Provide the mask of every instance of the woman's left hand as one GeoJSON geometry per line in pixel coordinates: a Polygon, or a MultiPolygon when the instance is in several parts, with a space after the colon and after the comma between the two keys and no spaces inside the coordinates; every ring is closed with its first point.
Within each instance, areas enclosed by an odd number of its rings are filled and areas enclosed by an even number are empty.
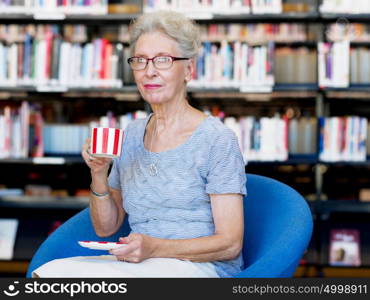
{"type": "Polygon", "coordinates": [[[146,235],[142,234],[133,233],[126,237],[119,239],[119,242],[125,243],[127,245],[114,249],[110,250],[110,254],[115,255],[119,261],[123,261],[137,263],[141,262],[151,257],[153,253],[154,249],[154,238],[146,235]]]}

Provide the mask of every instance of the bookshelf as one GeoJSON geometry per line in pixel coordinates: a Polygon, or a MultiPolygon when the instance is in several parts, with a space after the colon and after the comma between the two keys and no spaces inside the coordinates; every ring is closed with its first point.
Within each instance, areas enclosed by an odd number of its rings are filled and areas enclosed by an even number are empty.
{"type": "Polygon", "coordinates": [[[370,203],[361,202],[354,200],[329,200],[325,201],[320,201],[312,202],[312,209],[317,212],[323,215],[325,215],[333,213],[370,213],[370,203]]]}
{"type": "MultiPolygon", "coordinates": [[[[317,69],[317,42],[331,42],[326,35],[332,23],[370,25],[370,14],[336,13],[321,12],[318,1],[296,1],[297,2],[313,3],[311,7],[303,12],[261,13],[257,14],[243,13],[222,14],[218,12],[186,12],[205,28],[211,27],[225,33],[225,24],[236,24],[242,28],[249,28],[252,34],[260,25],[280,31],[284,28],[302,28],[306,35],[302,38],[279,39],[274,42],[274,60],[278,52],[287,58],[284,63],[289,66],[302,65],[296,58],[289,60],[293,56],[314,54],[314,63],[308,64],[312,76],[291,82],[281,77],[283,73],[275,73],[274,83],[267,86],[243,87],[231,84],[193,85],[188,88],[189,102],[204,110],[214,111],[236,119],[246,116],[267,117],[271,118],[276,114],[282,115],[293,111],[294,117],[314,118],[346,115],[348,111],[354,115],[360,115],[369,119],[370,83],[349,83],[347,87],[324,87],[319,84],[317,69]]],[[[79,155],[45,153],[44,157],[34,158],[29,156],[21,158],[7,157],[0,159],[0,167],[8,175],[0,177],[0,186],[22,190],[28,184],[51,186],[53,190],[63,190],[60,195],[36,196],[0,196],[1,217],[26,218],[21,225],[15,251],[14,262],[25,263],[32,257],[32,253],[47,234],[44,230],[28,248],[27,243],[34,234],[24,228],[39,217],[44,221],[43,226],[49,228],[56,215],[61,216],[58,220],[62,221],[87,206],[86,193],[89,185],[87,168],[79,155]],[[26,214],[32,210],[32,218],[26,214]]],[[[315,136],[316,150],[309,153],[289,153],[284,160],[263,160],[249,161],[246,170],[250,173],[256,173],[279,179],[300,191],[308,200],[315,218],[315,226],[329,228],[331,218],[335,218],[336,224],[346,223],[346,218],[355,215],[366,215],[370,213],[369,202],[360,201],[351,189],[351,199],[347,200],[330,197],[338,184],[350,184],[331,180],[332,176],[348,174],[363,183],[354,185],[360,189],[370,189],[370,183],[363,179],[369,176],[370,163],[369,150],[365,161],[321,161],[318,156],[320,129],[312,129],[315,136]]],[[[18,107],[25,99],[33,107],[45,114],[45,123],[81,123],[85,124],[112,111],[118,116],[148,109],[141,98],[128,73],[123,74],[117,73],[116,79],[122,80],[122,84],[104,87],[100,84],[77,85],[43,84],[5,84],[0,74],[0,116],[5,106],[18,107]]],[[[69,26],[69,30],[81,29],[85,37],[77,42],[81,47],[98,39],[105,39],[113,46],[120,44],[125,49],[128,45],[125,33],[129,22],[140,14],[131,12],[126,14],[48,14],[0,13],[0,26],[40,26],[44,28],[51,26],[61,34],[69,26]]],[[[316,230],[308,258],[308,265],[329,267],[325,254],[328,237],[316,230]]],[[[370,40],[360,41],[357,36],[349,45],[355,49],[369,49],[370,40]]],[[[216,45],[219,49],[224,37],[208,38],[211,46],[216,45]]],[[[9,265],[1,264],[0,273],[14,273],[9,265]]],[[[141,1],[114,1],[135,3],[141,11],[145,5],[141,1]]],[[[252,47],[262,47],[266,45],[266,41],[260,41],[252,47]]],[[[2,36],[0,31],[0,44],[10,45],[2,36]]],[[[366,229],[369,223],[361,221],[359,226],[366,229]]],[[[370,240],[366,237],[364,248],[368,247],[370,240]]],[[[24,264],[20,264],[19,270],[24,269],[24,264]]],[[[362,268],[370,268],[370,262],[362,268]]],[[[355,221],[348,226],[357,226],[355,221]]],[[[282,1],[286,4],[295,1],[282,1]]],[[[300,69],[296,72],[306,73],[300,69]]]]}
{"type": "Polygon", "coordinates": [[[23,196],[19,197],[15,196],[2,197],[2,204],[1,204],[3,208],[37,209],[68,210],[81,210],[88,207],[89,199],[88,197],[49,197],[27,196],[23,196]]]}

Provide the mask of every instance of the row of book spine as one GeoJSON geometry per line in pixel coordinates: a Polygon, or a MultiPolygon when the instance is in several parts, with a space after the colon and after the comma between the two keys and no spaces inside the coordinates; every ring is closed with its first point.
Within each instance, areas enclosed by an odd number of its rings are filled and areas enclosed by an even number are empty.
{"type": "Polygon", "coordinates": [[[243,91],[248,90],[248,88],[263,87],[271,88],[274,84],[274,70],[273,66],[274,56],[274,43],[270,43],[266,46],[251,46],[246,43],[239,42],[231,43],[223,41],[220,43],[214,43],[206,42],[202,45],[200,53],[197,59],[196,70],[193,79],[189,84],[190,87],[236,87],[243,91]]]}
{"type": "Polygon", "coordinates": [[[367,153],[367,139],[370,127],[366,118],[355,116],[350,116],[346,117],[336,117],[320,118],[319,121],[320,130],[319,151],[319,158],[323,161],[365,161],[367,153]]]}
{"type": "Polygon", "coordinates": [[[320,42],[318,45],[318,60],[319,82],[319,86],[323,88],[327,87],[344,88],[349,86],[350,79],[349,75],[350,65],[350,45],[349,41],[343,41],[339,42],[329,43],[320,42]]]}
{"type": "MultiPolygon", "coordinates": [[[[130,55],[128,46],[120,43],[111,43],[104,39],[96,39],[89,43],[71,43],[64,40],[58,35],[51,33],[46,39],[39,40],[27,35],[25,42],[8,45],[0,43],[0,86],[4,87],[13,86],[33,86],[40,87],[44,86],[73,88],[94,87],[120,87],[126,84],[133,84],[132,73],[125,59],[130,55]]],[[[204,42],[198,57],[193,79],[189,84],[190,87],[209,88],[231,87],[238,88],[242,91],[260,87],[272,88],[275,82],[280,83],[316,83],[316,52],[304,47],[296,49],[286,48],[275,48],[273,43],[263,46],[252,46],[242,42],[231,42],[223,41],[219,43],[204,42]]],[[[318,47],[318,59],[319,87],[348,87],[350,83],[370,84],[370,50],[364,47],[358,48],[350,48],[349,42],[336,42],[334,43],[320,43],[318,47]]]]}
{"type": "Polygon", "coordinates": [[[138,111],[120,116],[116,117],[110,112],[105,116],[100,117],[86,124],[60,124],[46,123],[39,109],[35,109],[28,104],[25,100],[20,107],[15,107],[5,106],[0,112],[0,158],[15,158],[42,157],[45,155],[79,155],[86,138],[90,136],[92,127],[109,127],[125,129],[130,122],[139,118],[145,118],[148,114],[144,111],[138,111]]]}
{"type": "MultiPolygon", "coordinates": [[[[247,14],[251,13],[256,14],[277,14],[282,13],[283,9],[282,0],[200,0],[144,0],[144,12],[149,12],[157,10],[176,10],[190,14],[205,13],[210,14],[247,14]]],[[[1,13],[13,13],[36,14],[42,12],[60,14],[107,14],[108,10],[108,0],[0,0],[1,13]]],[[[370,12],[370,3],[366,0],[358,0],[354,1],[348,0],[324,0],[319,8],[320,12],[325,13],[341,13],[358,14],[370,12]]]]}
{"type": "MultiPolygon", "coordinates": [[[[147,111],[138,111],[119,116],[115,116],[110,112],[106,115],[88,123],[82,124],[61,124],[45,123],[40,110],[32,110],[27,102],[23,102],[19,108],[4,107],[3,112],[0,116],[0,158],[10,158],[41,157],[45,155],[79,155],[86,138],[90,136],[91,128],[96,127],[109,127],[126,129],[127,125],[134,120],[147,117],[147,111]]],[[[221,119],[225,124],[234,131],[238,139],[241,150],[246,161],[283,161],[288,159],[288,155],[303,154],[315,154],[317,149],[316,137],[318,124],[316,118],[304,117],[290,119],[276,115],[275,117],[253,117],[249,116],[240,118],[228,117],[221,119]]],[[[320,131],[320,159],[324,161],[361,161],[366,159],[366,153],[370,155],[370,125],[365,118],[355,117],[333,117],[319,119],[320,131]]]]}
{"type": "Polygon", "coordinates": [[[320,130],[319,139],[319,159],[322,161],[332,162],[341,161],[366,161],[368,155],[370,155],[370,124],[366,118],[356,116],[336,117],[320,118],[317,122],[317,118],[307,117],[302,117],[298,119],[289,119],[285,117],[276,116],[271,118],[265,117],[260,118],[252,117],[243,117],[238,119],[231,117],[225,118],[224,123],[228,126],[236,133],[242,153],[246,161],[283,161],[288,159],[288,155],[314,155],[317,151],[317,133],[318,125],[320,130]]]}
{"type": "Polygon", "coordinates": [[[319,8],[320,12],[325,13],[338,13],[359,14],[370,13],[370,2],[367,0],[358,0],[354,1],[350,0],[323,0],[323,1],[319,8]]]}
{"type": "Polygon", "coordinates": [[[358,48],[351,48],[350,53],[350,82],[353,84],[370,84],[370,49],[365,47],[360,47],[358,48]]]}
{"type": "MultiPolygon", "coordinates": [[[[259,44],[271,41],[287,43],[316,41],[320,33],[320,29],[317,24],[287,23],[282,22],[278,24],[272,23],[221,23],[199,24],[202,41],[243,41],[252,44],[259,44]]],[[[63,26],[46,24],[29,24],[25,25],[13,24],[0,24],[0,40],[9,43],[24,40],[25,33],[27,32],[31,35],[37,35],[39,39],[44,37],[51,26],[54,31],[62,32],[63,37],[69,41],[80,42],[87,42],[89,33],[90,26],[79,24],[64,24],[63,26]]],[[[329,24],[326,33],[328,41],[337,41],[348,40],[356,42],[366,42],[370,41],[370,25],[367,24],[355,23],[338,22],[333,24],[329,24]]],[[[129,43],[129,24],[120,24],[113,28],[110,26],[100,26],[93,34],[103,38],[106,36],[112,41],[129,43]]]]}
{"type": "Polygon", "coordinates": [[[94,15],[99,14],[108,14],[108,0],[0,0],[0,14],[30,14],[39,15],[40,13],[57,14],[90,14],[94,15]]]}
{"type": "Polygon", "coordinates": [[[144,12],[149,12],[157,10],[175,10],[187,13],[188,14],[207,13],[216,14],[247,14],[251,13],[256,14],[266,14],[268,13],[277,14],[282,12],[282,0],[210,0],[212,1],[204,0],[192,0],[188,1],[184,0],[144,0],[144,12]]]}
{"type": "Polygon", "coordinates": [[[251,24],[246,24],[236,23],[228,24],[220,23],[216,24],[212,23],[213,24],[200,24],[199,26],[202,40],[207,41],[219,41],[223,40],[236,41],[244,41],[253,44],[264,43],[268,41],[283,42],[297,42],[302,41],[315,40],[316,33],[315,30],[315,26],[303,24],[288,23],[270,24],[263,23],[251,24]]]}
{"type": "Polygon", "coordinates": [[[351,84],[369,84],[370,80],[370,49],[366,47],[350,47],[350,43],[347,41],[340,41],[342,42],[326,43],[319,43],[318,50],[319,80],[319,87],[328,87],[343,88],[347,87],[351,84]]]}
{"type": "MultiPolygon", "coordinates": [[[[130,54],[127,43],[114,43],[105,38],[96,38],[88,42],[86,26],[76,25],[70,26],[44,25],[34,26],[0,25],[0,86],[95,87],[120,87],[127,84],[133,84],[132,73],[126,61],[130,54]],[[59,33],[63,28],[63,34],[59,33]]],[[[244,91],[254,91],[261,87],[271,88],[274,83],[317,83],[316,53],[314,49],[305,47],[298,48],[284,47],[276,47],[271,43],[263,45],[253,45],[239,40],[231,41],[225,39],[215,42],[207,41],[203,43],[197,63],[197,69],[190,86],[203,88],[236,87],[244,91]]],[[[370,54],[367,47],[351,47],[348,41],[331,43],[318,43],[319,86],[323,87],[348,87],[349,83],[370,83],[367,65],[370,65],[370,54]]],[[[233,30],[224,25],[208,25],[206,36],[213,40],[233,32],[230,37],[236,37],[238,30],[233,30]]],[[[272,31],[268,23],[260,27],[256,26],[245,27],[249,32],[272,31]]],[[[283,26],[278,28],[285,32],[284,37],[288,31],[283,26]]],[[[124,27],[124,31],[127,39],[128,28],[124,27]]]]}
{"type": "Polygon", "coordinates": [[[80,24],[63,24],[62,26],[57,24],[28,24],[24,25],[18,24],[0,24],[0,41],[6,44],[11,44],[17,42],[25,42],[27,33],[34,39],[38,39],[40,40],[45,39],[49,32],[57,33],[67,41],[77,43],[86,43],[97,37],[108,40],[111,42],[129,43],[129,24],[123,24],[112,27],[113,26],[101,26],[97,27],[80,24]]]}
{"type": "Polygon", "coordinates": [[[30,114],[30,110],[28,102],[22,102],[21,106],[12,110],[10,106],[5,106],[0,114],[0,158],[6,158],[10,157],[19,158],[23,158],[28,157],[29,149],[29,138],[30,114]]]}
{"type": "Polygon", "coordinates": [[[144,111],[137,111],[119,116],[115,116],[109,111],[107,115],[99,117],[97,120],[89,122],[88,124],[44,124],[43,129],[44,151],[45,155],[78,155],[81,151],[83,145],[86,139],[91,136],[91,130],[95,127],[105,127],[126,129],[127,125],[135,119],[145,118],[148,114],[144,111]]]}
{"type": "Polygon", "coordinates": [[[64,40],[57,34],[50,32],[45,39],[35,39],[26,34],[25,41],[21,43],[15,43],[8,45],[0,43],[0,86],[46,86],[69,87],[121,87],[125,81],[124,75],[130,79],[129,68],[124,58],[128,56],[129,49],[120,43],[111,43],[104,39],[95,39],[91,42],[83,44],[81,43],[72,43],[64,40]],[[123,74],[125,69],[128,74],[123,74]]]}
{"type": "MultiPolygon", "coordinates": [[[[7,44],[11,44],[17,42],[25,42],[28,35],[33,39],[43,40],[51,33],[55,35],[57,34],[61,36],[65,40],[71,42],[78,42],[82,43],[89,42],[92,38],[89,39],[88,34],[90,27],[85,25],[77,24],[66,24],[62,26],[55,24],[25,24],[27,25],[19,24],[0,24],[0,42],[7,44]]],[[[98,35],[98,37],[104,38],[104,35],[98,35]]],[[[128,30],[127,26],[125,30],[128,30]]]]}
{"type": "MultiPolygon", "coordinates": [[[[202,41],[241,41],[256,45],[266,43],[272,41],[283,43],[306,42],[311,42],[319,39],[321,30],[317,24],[287,23],[280,23],[221,23],[199,24],[202,41]]],[[[26,33],[41,39],[45,37],[48,31],[60,32],[66,40],[76,42],[88,42],[91,36],[105,38],[111,41],[129,43],[129,24],[121,24],[114,27],[110,26],[100,26],[97,28],[81,24],[65,24],[62,26],[54,24],[29,24],[25,25],[17,24],[0,24],[0,40],[7,43],[23,41],[26,33]]],[[[329,24],[325,33],[328,41],[332,42],[345,40],[349,40],[355,42],[370,42],[370,25],[359,23],[348,23],[344,21],[331,24],[329,24]]]]}
{"type": "Polygon", "coordinates": [[[349,40],[353,42],[366,42],[364,43],[370,42],[370,25],[368,24],[354,23],[350,23],[344,19],[343,22],[338,22],[333,24],[329,24],[326,33],[327,40],[331,42],[346,40],[349,40]]]}
{"type": "Polygon", "coordinates": [[[252,117],[245,117],[247,118],[242,118],[237,121],[235,118],[224,118],[225,125],[231,128],[236,133],[243,156],[245,161],[283,161],[288,159],[288,127],[287,120],[283,120],[279,118],[261,118],[257,120],[252,117]]]}
{"type": "Polygon", "coordinates": [[[304,47],[280,47],[275,50],[274,68],[274,72],[275,80],[276,84],[292,83],[294,84],[317,83],[317,53],[315,49],[304,47]]]}
{"type": "Polygon", "coordinates": [[[271,118],[267,117],[255,118],[257,117],[244,117],[237,119],[233,117],[226,117],[224,120],[225,125],[229,127],[236,133],[243,156],[246,161],[284,161],[288,159],[288,155],[312,155],[316,153],[316,142],[317,122],[315,118],[304,117],[297,119],[289,119],[285,117],[276,116],[271,118]]]}

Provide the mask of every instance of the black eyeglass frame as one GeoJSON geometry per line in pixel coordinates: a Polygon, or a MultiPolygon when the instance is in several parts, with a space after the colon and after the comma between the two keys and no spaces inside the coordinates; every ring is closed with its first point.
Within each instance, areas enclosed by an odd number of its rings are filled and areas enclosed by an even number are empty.
{"type": "Polygon", "coordinates": [[[181,60],[187,60],[191,58],[180,57],[176,57],[169,55],[158,55],[151,58],[147,58],[139,56],[134,56],[127,59],[128,64],[129,64],[133,71],[134,70],[131,65],[130,62],[133,58],[139,58],[146,59],[146,63],[144,68],[140,69],[136,69],[138,72],[138,70],[142,70],[146,69],[147,66],[150,60],[151,61],[153,62],[153,66],[157,69],[164,70],[164,69],[168,69],[172,67],[174,61],[181,60]],[[154,63],[154,59],[158,58],[156,57],[167,57],[171,58],[171,65],[167,68],[161,69],[163,68],[157,68],[154,63]]]}

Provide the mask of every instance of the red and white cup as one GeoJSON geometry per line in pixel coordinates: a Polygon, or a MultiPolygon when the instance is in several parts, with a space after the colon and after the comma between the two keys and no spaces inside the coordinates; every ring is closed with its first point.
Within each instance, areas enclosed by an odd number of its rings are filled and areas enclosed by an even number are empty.
{"type": "Polygon", "coordinates": [[[114,128],[96,127],[92,129],[91,140],[90,151],[92,155],[100,157],[106,157],[110,158],[119,157],[121,154],[124,134],[123,130],[114,128]]]}

